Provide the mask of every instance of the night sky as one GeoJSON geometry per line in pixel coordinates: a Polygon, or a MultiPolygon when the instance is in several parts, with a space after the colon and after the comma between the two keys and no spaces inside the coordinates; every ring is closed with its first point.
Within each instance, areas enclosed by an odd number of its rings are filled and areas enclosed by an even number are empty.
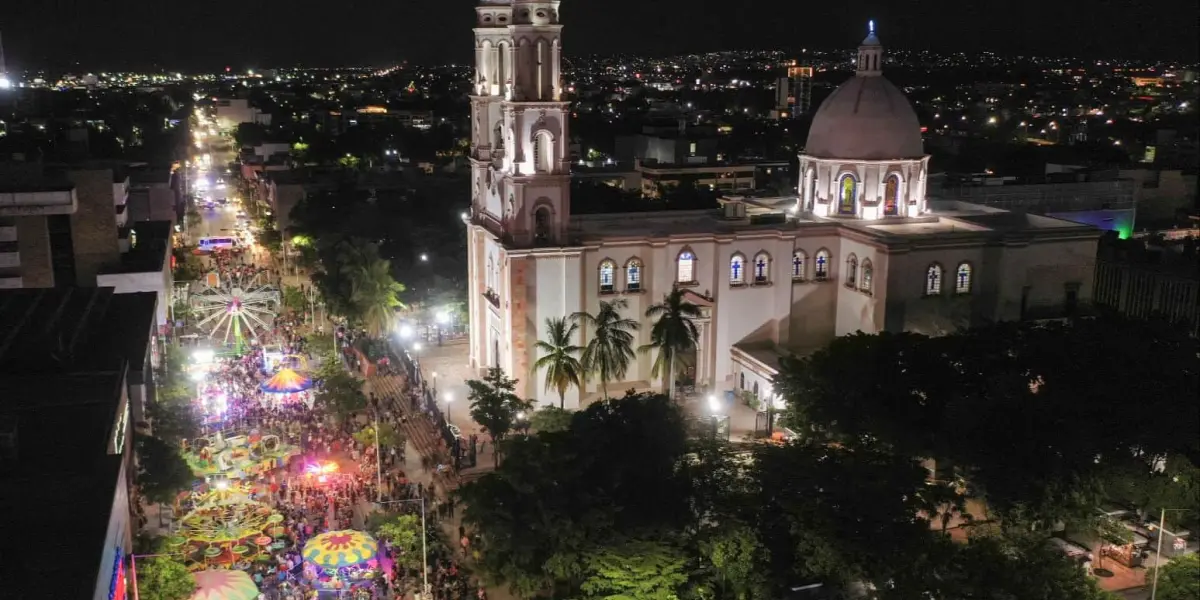
{"type": "MultiPolygon", "coordinates": [[[[978,0],[862,1],[762,0],[718,2],[711,0],[563,0],[561,8],[566,29],[564,43],[567,55],[637,53],[661,55],[724,49],[757,48],[792,49],[854,47],[863,36],[867,19],[875,18],[885,45],[943,51],[991,51],[1007,54],[1039,54],[1196,60],[1198,8],[1196,0],[1043,0],[978,0]]],[[[82,70],[154,67],[185,70],[303,65],[316,66],[388,65],[407,60],[418,63],[469,62],[474,0],[0,0],[0,28],[10,68],[65,68],[78,61],[82,70]]]]}

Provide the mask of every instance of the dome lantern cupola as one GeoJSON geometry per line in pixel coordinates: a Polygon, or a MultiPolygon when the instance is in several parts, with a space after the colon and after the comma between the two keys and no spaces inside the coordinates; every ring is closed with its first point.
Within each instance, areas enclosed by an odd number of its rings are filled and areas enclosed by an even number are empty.
{"type": "Polygon", "coordinates": [[[868,35],[859,46],[856,70],[856,76],[861,77],[878,76],[882,74],[883,48],[876,35],[874,21],[870,20],[868,24],[868,35]]]}

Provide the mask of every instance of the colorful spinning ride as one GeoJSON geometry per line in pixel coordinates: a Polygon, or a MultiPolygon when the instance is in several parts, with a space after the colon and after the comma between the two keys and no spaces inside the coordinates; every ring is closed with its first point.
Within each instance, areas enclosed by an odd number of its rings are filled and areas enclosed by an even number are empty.
{"type": "Polygon", "coordinates": [[[208,329],[210,339],[221,335],[224,344],[233,343],[235,353],[241,355],[245,349],[245,336],[247,331],[254,339],[258,339],[259,332],[269,330],[279,306],[280,295],[277,289],[268,285],[257,285],[257,281],[249,280],[250,287],[208,287],[203,291],[191,297],[191,304],[199,319],[196,324],[197,328],[208,329]]]}

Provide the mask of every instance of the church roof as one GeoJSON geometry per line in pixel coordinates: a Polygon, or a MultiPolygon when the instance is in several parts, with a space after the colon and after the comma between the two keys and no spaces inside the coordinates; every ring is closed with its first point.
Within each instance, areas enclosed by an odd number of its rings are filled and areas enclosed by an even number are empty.
{"type": "Polygon", "coordinates": [[[860,66],[856,75],[839,86],[821,105],[814,116],[804,153],[812,157],[856,160],[884,160],[920,158],[924,156],[919,121],[906,96],[894,85],[879,74],[882,61],[882,50],[873,29],[860,48],[860,66]],[[876,61],[866,66],[862,59],[865,52],[876,61]]]}

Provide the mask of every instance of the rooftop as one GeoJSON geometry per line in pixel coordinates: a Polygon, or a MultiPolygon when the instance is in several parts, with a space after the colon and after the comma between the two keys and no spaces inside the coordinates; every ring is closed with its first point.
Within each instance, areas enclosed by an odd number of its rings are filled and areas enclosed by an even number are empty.
{"type": "Polygon", "coordinates": [[[635,213],[612,213],[572,216],[571,225],[583,243],[626,238],[682,237],[702,235],[729,235],[741,233],[800,231],[807,228],[845,227],[881,238],[907,238],[946,234],[990,234],[997,235],[1036,231],[1057,231],[1083,234],[1100,232],[1090,226],[1054,218],[1010,212],[994,208],[958,202],[943,210],[936,210],[921,218],[872,221],[817,217],[805,214],[793,215],[785,210],[794,203],[794,197],[744,198],[747,216],[743,218],[726,218],[720,210],[690,210],[635,213]]]}
{"type": "Polygon", "coordinates": [[[166,268],[171,245],[171,223],[167,221],[139,221],[130,225],[131,239],[136,240],[127,252],[122,254],[118,262],[102,266],[99,275],[111,274],[161,272],[166,268]]]}
{"type": "Polygon", "coordinates": [[[32,375],[45,374],[56,380],[66,373],[119,371],[125,361],[136,371],[143,371],[150,331],[155,323],[154,307],[157,300],[154,293],[114,294],[112,288],[47,288],[6,290],[0,291],[0,376],[7,380],[10,374],[32,375]]]}
{"type": "MultiPolygon", "coordinates": [[[[0,542],[0,554],[7,558],[0,563],[0,576],[4,581],[4,597],[15,599],[66,600],[92,600],[99,571],[99,565],[123,458],[118,455],[101,455],[96,460],[85,463],[87,469],[67,474],[52,471],[32,476],[0,479],[0,527],[5,533],[0,542]]],[[[78,462],[72,457],[59,463],[78,462]]]]}

